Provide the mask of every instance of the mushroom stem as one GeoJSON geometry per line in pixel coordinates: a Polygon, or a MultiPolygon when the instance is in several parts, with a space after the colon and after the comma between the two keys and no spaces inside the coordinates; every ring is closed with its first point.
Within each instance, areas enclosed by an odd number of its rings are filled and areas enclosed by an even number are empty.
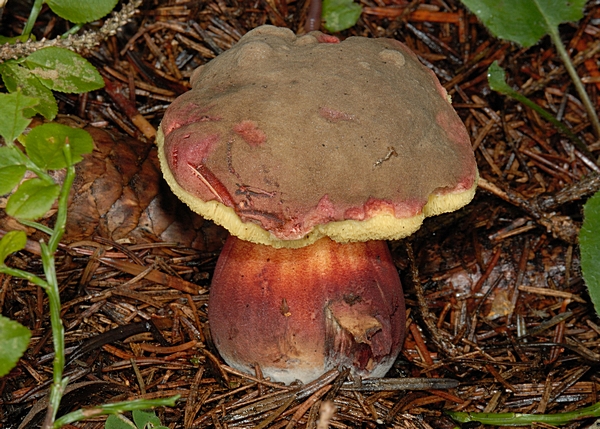
{"type": "Polygon", "coordinates": [[[312,245],[298,249],[275,249],[270,246],[252,244],[230,235],[218,260],[210,291],[209,320],[213,339],[221,355],[229,365],[246,372],[252,372],[255,364],[260,365],[262,372],[273,380],[288,383],[298,380],[308,383],[330,369],[341,365],[364,377],[383,377],[392,365],[401,349],[404,336],[405,311],[403,294],[398,274],[385,241],[375,241],[341,244],[324,237],[312,245]]]}

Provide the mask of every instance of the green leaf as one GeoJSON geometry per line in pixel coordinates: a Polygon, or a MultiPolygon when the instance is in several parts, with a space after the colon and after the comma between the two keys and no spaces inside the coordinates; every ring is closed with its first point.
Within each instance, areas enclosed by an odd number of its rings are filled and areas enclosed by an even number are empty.
{"type": "Polygon", "coordinates": [[[133,418],[136,425],[139,429],[153,429],[162,426],[160,420],[153,411],[133,410],[133,418]]]}
{"type": "Polygon", "coordinates": [[[52,120],[58,112],[58,108],[57,103],[51,91],[45,86],[41,82],[29,69],[20,65],[15,61],[7,61],[0,65],[0,72],[5,85],[9,92],[15,92],[20,88],[24,95],[37,98],[40,103],[30,109],[24,111],[25,116],[29,117],[39,113],[47,119],[52,120]]]}
{"type": "Polygon", "coordinates": [[[0,264],[4,264],[6,257],[13,253],[23,249],[25,247],[27,238],[25,232],[21,231],[10,231],[5,234],[0,241],[0,264]]]}
{"type": "Polygon", "coordinates": [[[23,165],[12,165],[4,167],[0,167],[0,195],[4,195],[8,193],[18,185],[22,179],[26,171],[26,167],[23,165]]]}
{"type": "Polygon", "coordinates": [[[32,333],[24,326],[17,322],[0,315],[0,377],[2,377],[10,372],[11,369],[15,367],[18,361],[28,347],[29,341],[32,333]]]}
{"type": "Polygon", "coordinates": [[[10,44],[14,44],[19,41],[24,43],[30,38],[26,35],[22,35],[13,37],[0,36],[0,45],[3,45],[7,43],[10,44]]]}
{"type": "Polygon", "coordinates": [[[81,155],[93,151],[93,140],[90,134],[86,131],[82,129],[74,128],[61,124],[55,123],[47,123],[40,126],[33,128],[25,138],[24,143],[29,157],[36,165],[43,169],[48,170],[59,169],[67,167],[67,161],[63,152],[67,139],[70,146],[72,162],[74,164],[81,161],[81,155]]]}
{"type": "Polygon", "coordinates": [[[4,138],[6,142],[11,143],[24,131],[32,120],[24,115],[24,111],[38,104],[38,100],[34,98],[24,95],[21,90],[10,94],[0,94],[0,119],[0,135],[4,138]]]}
{"type": "Polygon", "coordinates": [[[47,47],[34,52],[25,59],[25,63],[36,77],[48,88],[52,90],[69,93],[82,93],[102,88],[105,85],[103,79],[94,66],[81,56],[65,48],[53,47],[47,47]]]}
{"type": "Polygon", "coordinates": [[[6,205],[6,213],[18,219],[29,220],[34,220],[40,218],[49,211],[59,194],[60,190],[60,186],[56,184],[51,184],[41,179],[35,178],[23,182],[19,187],[9,198],[6,205]]]}
{"type": "Polygon", "coordinates": [[[505,72],[499,65],[497,61],[494,61],[490,66],[487,73],[488,81],[490,88],[495,91],[499,92],[506,95],[511,95],[517,92],[506,83],[506,76],[505,72]]]}
{"type": "Polygon", "coordinates": [[[553,29],[557,30],[559,24],[565,22],[576,21],[582,18],[583,10],[586,0],[461,0],[484,24],[496,37],[515,42],[525,47],[532,46],[553,29]]]}
{"type": "Polygon", "coordinates": [[[78,0],[47,0],[46,2],[52,11],[62,18],[78,24],[94,21],[101,18],[109,13],[115,6],[118,0],[88,0],[84,1],[78,0]]]}
{"type": "Polygon", "coordinates": [[[322,17],[324,21],[324,27],[331,32],[338,32],[349,28],[355,25],[359,18],[362,12],[362,7],[358,4],[353,2],[353,0],[323,0],[322,7],[322,17]]]}
{"type": "Polygon", "coordinates": [[[0,147],[0,167],[4,167],[14,165],[25,165],[28,161],[26,157],[20,149],[13,145],[9,146],[4,146],[0,147]]]}
{"type": "Polygon", "coordinates": [[[132,422],[123,416],[119,414],[114,415],[110,415],[105,422],[105,429],[137,429],[133,422],[132,422]]]}
{"type": "Polygon", "coordinates": [[[600,192],[598,192],[588,200],[584,206],[584,220],[581,228],[579,237],[581,257],[581,267],[584,280],[588,288],[589,294],[595,309],[597,315],[600,315],[600,192]]]}

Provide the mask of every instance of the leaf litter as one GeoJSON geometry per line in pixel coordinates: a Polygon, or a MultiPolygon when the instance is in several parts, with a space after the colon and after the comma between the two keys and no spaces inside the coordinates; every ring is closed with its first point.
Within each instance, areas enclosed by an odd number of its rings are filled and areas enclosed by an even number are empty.
{"type": "MultiPolygon", "coordinates": [[[[131,107],[156,128],[167,105],[187,88],[192,70],[227,49],[247,31],[266,22],[301,30],[308,3],[273,0],[257,3],[223,1],[205,4],[186,1],[145,4],[127,29],[92,52],[105,78],[114,82],[114,92],[102,91],[85,96],[61,95],[61,113],[80,116],[84,124],[104,128],[110,135],[95,143],[109,154],[90,163],[70,208],[76,220],[72,236],[58,254],[67,348],[72,358],[67,369],[73,383],[94,381],[99,388],[80,390],[65,399],[66,408],[141,397],[151,398],[182,394],[178,407],[158,411],[162,423],[171,427],[317,427],[322,404],[333,404],[335,411],[327,417],[330,427],[437,428],[452,424],[442,410],[535,413],[567,412],[597,403],[600,379],[594,370],[600,361],[600,324],[591,307],[580,274],[579,252],[575,240],[581,221],[581,203],[598,188],[598,166],[534,112],[489,90],[485,71],[495,59],[505,68],[510,83],[569,125],[596,158],[600,149],[580,102],[573,93],[561,63],[547,39],[527,50],[494,38],[457,2],[363,2],[363,13],[357,25],[341,34],[396,38],[407,44],[439,77],[471,134],[483,182],[474,201],[460,212],[427,220],[421,230],[407,241],[391,243],[395,261],[401,272],[409,313],[404,351],[387,377],[394,379],[408,376],[458,380],[459,386],[444,390],[362,390],[342,387],[361,383],[336,370],[307,386],[282,386],[263,379],[259,368],[249,376],[225,366],[212,345],[207,324],[207,291],[224,232],[209,222],[195,219],[179,207],[184,225],[158,202],[163,197],[159,182],[151,143],[132,120],[131,107]],[[135,145],[139,157],[127,155],[125,141],[135,145]],[[102,183],[91,172],[105,172],[102,183]]],[[[33,329],[29,350],[17,368],[0,381],[0,423],[8,428],[44,417],[33,405],[44,398],[51,379],[51,338],[44,294],[32,284],[1,277],[0,306],[3,314],[33,329]]],[[[598,2],[588,2],[582,22],[561,26],[561,33],[582,77],[594,77],[598,50],[600,11],[598,2]]],[[[25,251],[8,258],[12,265],[39,272],[40,260],[33,241],[25,251]]],[[[589,79],[586,88],[597,106],[599,83],[589,79]]],[[[104,427],[102,418],[79,424],[84,428],[104,427]]],[[[0,229],[13,229],[10,219],[2,213],[0,229]]],[[[570,424],[571,428],[588,427],[590,420],[570,424]]],[[[19,16],[19,9],[9,9],[4,14],[19,16]]]]}

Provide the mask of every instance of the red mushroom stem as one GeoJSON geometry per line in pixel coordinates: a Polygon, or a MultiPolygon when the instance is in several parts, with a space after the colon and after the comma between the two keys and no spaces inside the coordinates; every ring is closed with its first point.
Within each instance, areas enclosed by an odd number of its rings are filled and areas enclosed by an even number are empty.
{"type": "Polygon", "coordinates": [[[270,246],[253,244],[230,235],[219,258],[211,286],[209,313],[211,333],[218,350],[229,365],[246,372],[253,372],[253,364],[258,364],[266,376],[288,383],[297,380],[308,382],[337,366],[350,367],[355,374],[368,377],[382,377],[389,370],[401,349],[404,336],[405,311],[403,294],[398,274],[385,241],[373,241],[342,244],[324,238],[309,246],[298,249],[276,249],[270,246]]]}

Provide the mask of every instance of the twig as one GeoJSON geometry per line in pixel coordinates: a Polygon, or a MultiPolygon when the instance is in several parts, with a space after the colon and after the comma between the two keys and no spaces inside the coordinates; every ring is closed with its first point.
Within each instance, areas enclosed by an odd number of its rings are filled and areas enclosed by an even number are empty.
{"type": "Polygon", "coordinates": [[[6,44],[0,47],[0,63],[10,59],[17,59],[27,56],[36,51],[43,48],[52,46],[61,47],[77,52],[88,50],[99,44],[105,39],[113,35],[132,18],[135,13],[137,8],[142,4],[142,0],[131,0],[128,4],[124,5],[119,12],[114,12],[111,18],[107,19],[103,26],[96,31],[88,31],[80,35],[70,35],[66,38],[44,39],[37,41],[18,42],[14,44],[6,44]]]}

